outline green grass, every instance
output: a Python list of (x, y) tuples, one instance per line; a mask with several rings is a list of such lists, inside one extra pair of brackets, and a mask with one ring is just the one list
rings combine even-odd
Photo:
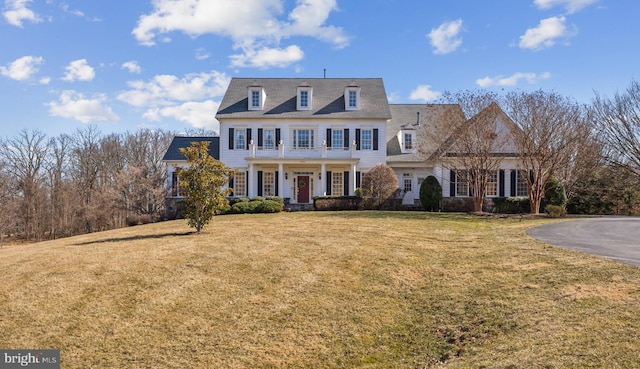
[(324, 368), (422, 368), (427, 367), (466, 368), (629, 368), (640, 364), (640, 272), (638, 268), (546, 245), (525, 236), (526, 229), (550, 220), (497, 219), (459, 215), (391, 212), (314, 212), (218, 216), (202, 235), (195, 234), (181, 221), (153, 224), (35, 244), (0, 249), (0, 348), (60, 348), (63, 368)]

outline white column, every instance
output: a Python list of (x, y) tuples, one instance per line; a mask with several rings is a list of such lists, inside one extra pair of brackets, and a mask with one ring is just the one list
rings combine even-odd
[(256, 190), (256, 186), (254, 178), (254, 168), (252, 163), (250, 163), (249, 166), (248, 170), (247, 187), (247, 197), (251, 198), (256, 196), (257, 195)]
[(326, 169), (326, 165), (327, 164), (323, 163), (321, 165), (321, 178), (320, 182), (321, 194), (323, 196), (325, 196), (327, 192), (326, 184), (327, 182), (326, 175), (327, 177)]
[(278, 169), (278, 196), (285, 198), (284, 197), (284, 173), (283, 164), (279, 162)]
[(351, 177), (350, 184), (349, 195), (353, 196), (355, 193), (356, 184), (357, 170), (356, 166), (355, 164), (351, 166), (350, 171), (350, 179)]

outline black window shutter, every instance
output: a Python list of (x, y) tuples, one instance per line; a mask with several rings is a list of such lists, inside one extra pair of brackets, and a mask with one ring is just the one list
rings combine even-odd
[(233, 150), (234, 148), (234, 128), (229, 128), (229, 150)]
[(356, 150), (360, 150), (360, 143), (361, 133), (361, 129), (355, 129)]
[(450, 170), (450, 197), (455, 197), (456, 195), (456, 174), (454, 170)]
[(276, 139), (275, 145), (278, 146), (281, 139), (281, 132), (280, 128), (276, 128), (275, 133), (275, 141)]
[(326, 195), (331, 195), (332, 190), (331, 186), (332, 182), (332, 173), (331, 171), (327, 171), (326, 174)]
[(356, 188), (360, 188), (361, 186), (361, 173), (360, 171), (356, 171)]
[(533, 185), (534, 181), (534, 175), (533, 170), (531, 170), (529, 171), (530, 183), (532, 183)]
[(511, 170), (510, 177), (510, 196), (516, 196), (516, 170)]
[(252, 138), (252, 129), (248, 128), (246, 131), (246, 137), (247, 135), (246, 143), (246, 147), (247, 151), (249, 149), (249, 145)]
[(349, 187), (349, 171), (345, 171), (343, 175), (344, 195), (344, 196), (348, 196), (350, 188)]
[(326, 131), (326, 139), (327, 147), (332, 147), (332, 130), (329, 128), (327, 128)]
[[(228, 187), (234, 189), (234, 179), (233, 177), (229, 179), (229, 183)], [(235, 196), (235, 193), (234, 194)]]
[(373, 129), (373, 150), (378, 150), (378, 129)]
[(262, 128), (258, 128), (258, 147), (262, 147), (263, 145), (263, 130)]
[(275, 187), (274, 192), (275, 196), (279, 196), (278, 190), (279, 184), (279, 171), (275, 171), (275, 177), (274, 175), (275, 181)]
[(504, 183), (505, 179), (505, 171), (503, 170), (499, 170), (499, 179), (498, 177), (499, 185), (499, 194), (497, 194), (501, 197), (505, 197), (505, 187)]
[(177, 172), (172, 172), (172, 191), (171, 193), (173, 197), (179, 196), (178, 195), (178, 179)]
[(263, 194), (263, 171), (258, 171), (257, 174), (257, 194), (258, 196), (262, 196)]
[(345, 150), (350, 148), (349, 137), (349, 129), (344, 129), (343, 137), (344, 141), (343, 146), (345, 149)]

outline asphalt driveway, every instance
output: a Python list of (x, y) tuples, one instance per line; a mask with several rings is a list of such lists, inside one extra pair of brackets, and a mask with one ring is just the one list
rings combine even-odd
[(529, 229), (526, 234), (548, 244), (605, 257), (640, 267), (640, 217), (597, 217), (549, 224)]

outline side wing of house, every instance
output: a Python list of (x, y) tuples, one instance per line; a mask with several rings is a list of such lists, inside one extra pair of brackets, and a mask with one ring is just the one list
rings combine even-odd
[(236, 197), (273, 196), (283, 197), (289, 204), (311, 204), (314, 196), (329, 195), (353, 195), (359, 184), (362, 173), (386, 159), (384, 138), (387, 133), (386, 126), (390, 116), (385, 90), (381, 79), (259, 79), (233, 78), (218, 110), (216, 117), (220, 123), (220, 161), (237, 171), (234, 180), (230, 185)]
[(210, 142), (209, 147), (209, 154), (216, 159), (219, 160), (219, 137), (199, 137), (175, 136), (162, 159), (167, 164), (167, 178), (166, 182), (167, 198), (172, 199), (177, 199), (182, 197), (178, 184), (176, 169), (179, 167), (185, 167), (187, 164), (186, 158), (180, 153), (179, 149), (189, 147), (192, 142), (201, 142), (203, 141)]

